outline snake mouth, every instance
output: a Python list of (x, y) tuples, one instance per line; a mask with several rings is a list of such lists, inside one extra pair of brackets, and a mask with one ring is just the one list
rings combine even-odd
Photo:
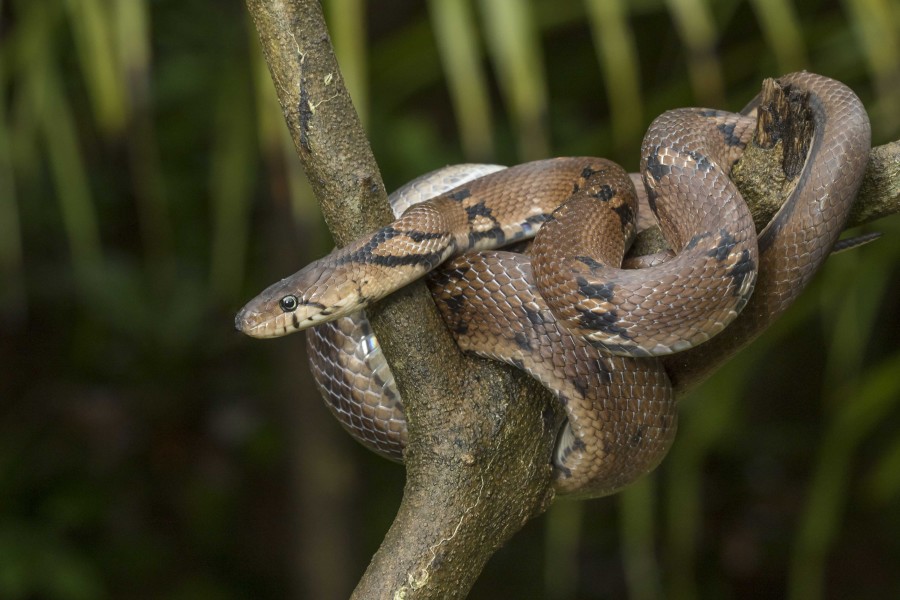
[(237, 313), (234, 323), (236, 330), (251, 337), (258, 338), (264, 338), (273, 337), (272, 333), (267, 335), (270, 328), (266, 327), (267, 321), (263, 320), (258, 312), (250, 310), (246, 306)]

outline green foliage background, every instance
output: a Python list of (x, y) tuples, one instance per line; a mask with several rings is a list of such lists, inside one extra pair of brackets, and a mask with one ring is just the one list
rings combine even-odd
[[(0, 598), (345, 598), (387, 529), (402, 490), (403, 470), (365, 453), (330, 420), (311, 384), (301, 335), (260, 343), (233, 332), (233, 312), (265, 286), (327, 251), (331, 243), (298, 167), (245, 6), (235, 1), (0, 0)], [(767, 335), (683, 404), (679, 439), (661, 469), (621, 495), (585, 503), (560, 502), (499, 551), (472, 593), (473, 598), (899, 597), (900, 584), (900, 336), (898, 326), (900, 220), (877, 222), (883, 240), (832, 260), (801, 302)], [(698, 105), (738, 109), (757, 92), (761, 78), (805, 68), (846, 81), (870, 110), (875, 144), (900, 138), (900, 7), (889, 0), (478, 0), (380, 1), (324, 1), (341, 65), (390, 188), (437, 166), (462, 161), (516, 162), (564, 153), (604, 155), (636, 169), (642, 132), (653, 117), (669, 108)]]

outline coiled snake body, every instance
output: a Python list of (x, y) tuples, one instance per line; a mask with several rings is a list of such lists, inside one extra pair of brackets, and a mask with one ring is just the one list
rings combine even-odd
[[(461, 348), (523, 368), (557, 395), (568, 414), (553, 458), (557, 491), (592, 497), (612, 493), (655, 467), (666, 453), (676, 429), (675, 396), (751, 340), (788, 307), (828, 255), (844, 225), (866, 164), (870, 136), (867, 115), (854, 93), (841, 83), (806, 72), (781, 77), (781, 85), (806, 93), (813, 128), (808, 157), (784, 206), (758, 237), (747, 208), (728, 175), (754, 132), (755, 117), (707, 109), (682, 109), (662, 114), (650, 127), (643, 143), (641, 169), (646, 192), (638, 195), (627, 174), (611, 162), (593, 158), (552, 159), (513, 167), (462, 166), (445, 169), (416, 180), (392, 196), (405, 209), (396, 222), (335, 252), (265, 290), (237, 315), (236, 328), (255, 337), (272, 337), (318, 325), (308, 331), (313, 372), (331, 410), (357, 439), (380, 454), (400, 461), (406, 437), (403, 407), (360, 308), (442, 265), (429, 279), (436, 303)], [(623, 258), (635, 232), (639, 198), (655, 216), (673, 254), (639, 258), (622, 268)], [(493, 249), (536, 235), (530, 257)], [(406, 209), (405, 202), (427, 199)]]

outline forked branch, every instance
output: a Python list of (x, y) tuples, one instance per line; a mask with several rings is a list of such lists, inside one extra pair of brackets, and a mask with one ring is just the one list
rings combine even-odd
[[(406, 288), (368, 311), (405, 403), (410, 433), (406, 459), (407, 481), (402, 502), (394, 522), (353, 595), (360, 598), (464, 598), (491, 554), (533, 517), (543, 512), (552, 500), (550, 458), (562, 412), (546, 391), (524, 374), (500, 364), (462, 355), (446, 330), (423, 283)], [(380, 173), (341, 77), (318, 0), (247, 0), (285, 117), (300, 158), (336, 243), (343, 244), (392, 221)], [(897, 142), (872, 150), (869, 169), (853, 219), (857, 224), (900, 211), (900, 146)], [(774, 159), (765, 152), (745, 158), (741, 167), (752, 178)], [(763, 193), (754, 202), (762, 205), (772, 191)]]

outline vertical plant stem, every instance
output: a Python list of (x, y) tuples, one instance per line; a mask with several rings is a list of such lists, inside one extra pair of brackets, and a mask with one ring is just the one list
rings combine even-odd
[(167, 200), (164, 179), (161, 169), (151, 95), (151, 72), (150, 28), (148, 8), (145, 0), (134, 0), (113, 5), (119, 77), (126, 91), (128, 120), (127, 146), (134, 195), (137, 207), (142, 244), (150, 278), (150, 288), (156, 287), (158, 292), (168, 293), (174, 278), (176, 267), (174, 229)]
[(213, 243), (211, 254), (210, 286), (213, 296), (226, 301), (235, 299), (242, 283), (247, 245), (249, 199), (251, 184), (255, 177), (255, 161), (250, 152), (253, 147), (252, 138), (249, 90), (241, 89), (238, 83), (244, 75), (234, 67), (224, 70), (216, 111), (216, 139), (212, 155), (210, 181), (213, 221)]
[(692, 89), (698, 102), (705, 106), (724, 106), (724, 79), (722, 73), (722, 68), (715, 49), (717, 34), (713, 17), (706, 0), (666, 0), (677, 31), (687, 51), (687, 67)]
[(634, 600), (651, 600), (662, 597), (659, 567), (656, 558), (654, 539), (655, 521), (655, 502), (656, 478), (651, 473), (627, 488), (619, 495), (621, 542), (625, 574), (630, 598)]
[(429, 0), (429, 11), (441, 61), (450, 93), (464, 154), (469, 160), (485, 160), (493, 155), (492, 124), (487, 81), (481, 61), (481, 54), (474, 17), (469, 0)]
[(633, 31), (628, 19), (628, 4), (620, 0), (588, 0), (587, 5), (589, 20), (610, 106), (610, 120), (615, 145), (620, 151), (641, 137), (643, 122), (643, 101), (641, 97), (639, 79), (640, 71)]
[(368, 63), (365, 4), (364, 0), (327, 0), (324, 4), (328, 18), (329, 27), (335, 50), (347, 88), (353, 100), (354, 107), (364, 127), (368, 123), (369, 106)]
[[(788, 582), (788, 599), (803, 600), (824, 597), (827, 570), (825, 562), (837, 536), (841, 513), (848, 500), (854, 451), (867, 435), (900, 402), (900, 379), (895, 375), (900, 367), (900, 353), (896, 353), (874, 368), (870, 369), (858, 385), (843, 386), (834, 393), (844, 399), (819, 446), (820, 452), (800, 526), (793, 546)], [(847, 395), (853, 390), (852, 399)]]
[(9, 143), (10, 137), (7, 119), (4, 68), (0, 63), (0, 278), (4, 283), (0, 292), (0, 320), (11, 323), (20, 319), (25, 311), (26, 299), (24, 280), (22, 269), (23, 253), (15, 181), (13, 175), (11, 148)]
[(520, 157), (523, 161), (546, 157), (549, 153), (550, 143), (545, 121), (547, 110), (547, 92), (540, 41), (534, 25), (530, 3), (513, 0), (480, 0), (486, 28), (486, 38), (504, 99), (513, 116)]
[(564, 501), (555, 503), (547, 513), (545, 529), (546, 533), (544, 568), (545, 596), (548, 600), (571, 600), (577, 598), (579, 576), (578, 557), (585, 503), (578, 501)]
[(77, 278), (82, 286), (89, 286), (89, 279), (100, 265), (102, 258), (98, 218), (92, 199), (86, 171), (78, 144), (73, 115), (61, 87), (58, 74), (52, 64), (46, 64), (43, 70), (32, 74), (30, 91), (34, 102), (40, 107), (39, 116), (41, 131), (60, 202), (63, 224), (68, 241)]
[(756, 14), (763, 34), (768, 45), (775, 56), (777, 67), (779, 73), (787, 73), (801, 69), (808, 64), (807, 54), (802, 30), (792, 3), (785, 0), (750, 0)]

